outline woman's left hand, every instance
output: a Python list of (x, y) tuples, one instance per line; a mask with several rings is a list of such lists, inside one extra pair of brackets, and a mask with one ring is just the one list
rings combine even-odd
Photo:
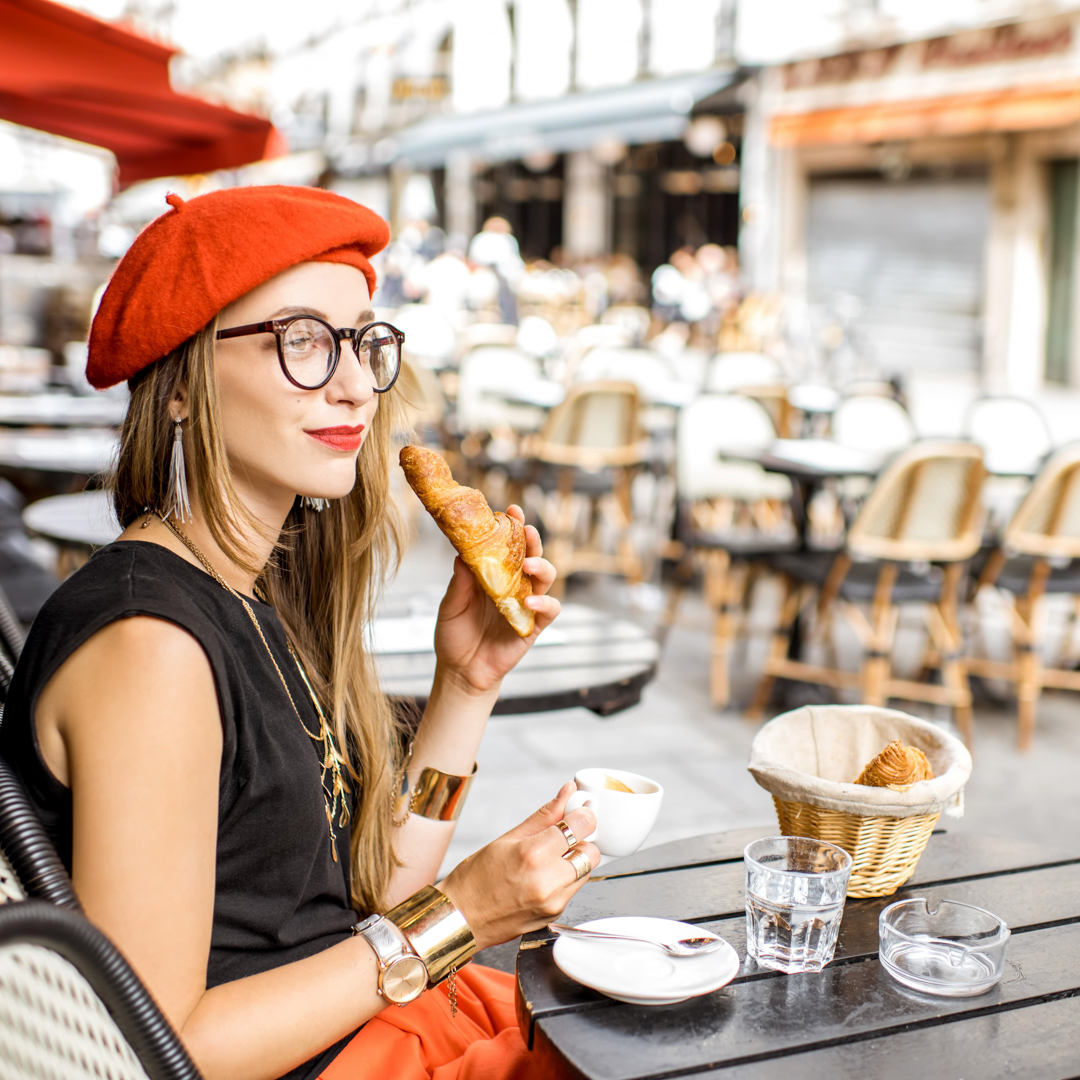
[[(532, 580), (533, 594), (523, 602), (535, 614), (535, 627), (530, 637), (522, 638), (513, 630), (460, 557), (455, 560), (453, 576), (440, 606), (434, 641), (439, 670), (461, 681), (464, 688), (476, 693), (484, 693), (496, 687), (535, 642), (537, 636), (560, 612), (560, 602), (547, 594), (556, 576), (554, 565), (542, 558), (542, 546), (536, 528), (525, 525), (526, 555), (522, 569)], [(513, 505), (507, 509), (507, 514), (524, 523), (524, 516), (520, 507)]]

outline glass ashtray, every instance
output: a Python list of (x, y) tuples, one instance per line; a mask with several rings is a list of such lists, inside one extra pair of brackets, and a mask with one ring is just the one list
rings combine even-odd
[(952, 997), (974, 996), (989, 991), (1002, 977), (1010, 931), (1000, 918), (985, 910), (965, 903), (943, 900), (932, 911), (926, 897), (897, 901), (885, 908), (879, 918), (880, 959), (887, 972), (902, 985), (923, 993)]

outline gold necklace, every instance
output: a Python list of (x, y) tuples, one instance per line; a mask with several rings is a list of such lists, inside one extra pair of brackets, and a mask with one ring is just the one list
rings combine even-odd
[[(336, 747), (332, 730), (306, 672), (291, 643), (287, 641), (287, 646), (311, 699), (320, 723), (320, 730), (317, 735), (312, 733), (302, 719), (282, 672), (266, 639), (256, 616), (248, 601), (221, 576), (190, 538), (159, 512), (158, 517), (189, 550), (213, 579), (240, 602), (257, 632), (279, 678), (298, 721), (309, 738), (323, 745), (321, 783), (334, 863), (338, 861), (333, 819), (338, 815), (338, 827), (343, 828), (348, 824), (350, 813), (346, 797), (349, 793), (342, 771), (344, 759)], [(332, 775), (332, 791), (327, 785), (326, 772)]]

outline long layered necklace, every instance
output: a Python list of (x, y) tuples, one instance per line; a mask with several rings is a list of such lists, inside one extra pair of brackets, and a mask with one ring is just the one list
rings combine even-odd
[(340, 829), (348, 824), (350, 814), (347, 796), (349, 792), (343, 773), (344, 759), (336, 746), (332, 728), (315, 693), (302, 662), (288, 641), (288, 649), (315, 708), (321, 726), (318, 734), (312, 733), (301, 717), (286, 681), (252, 608), (244, 596), (228, 584), (194, 543), (166, 517), (159, 513), (160, 519), (194, 556), (213, 579), (240, 602), (257, 632), (279, 678), (298, 721), (310, 739), (321, 745), (321, 781), (333, 860), (338, 862), (334, 823), (336, 818)]

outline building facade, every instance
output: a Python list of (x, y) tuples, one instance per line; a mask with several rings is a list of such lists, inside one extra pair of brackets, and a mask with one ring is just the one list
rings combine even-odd
[[(808, 49), (793, 43), (786, 55), (763, 55), (756, 24), (740, 26), (742, 52), (765, 61), (745, 95), (748, 106), (742, 170), (742, 257), (754, 288), (845, 310), (860, 347), (883, 374), (931, 370), (969, 373), (988, 391), (1033, 394), (1045, 385), (1080, 385), (1080, 276), (1076, 271), (1080, 128), (1080, 4), (954, 3), (944, 0), (932, 12), (922, 4), (854, 3), (838, 8), (835, 37)], [(791, 8), (779, 0), (753, 0), (758, 18), (765, 8)], [(922, 24), (903, 20), (921, 9)]]

